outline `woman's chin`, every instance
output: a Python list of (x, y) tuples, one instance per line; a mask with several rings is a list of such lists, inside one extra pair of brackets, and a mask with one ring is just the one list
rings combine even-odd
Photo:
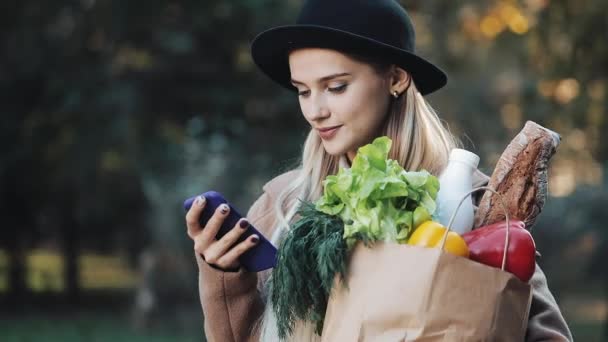
[(323, 142), (323, 146), (325, 150), (329, 155), (336, 156), (340, 156), (346, 153), (347, 150), (344, 145), (340, 144), (336, 142)]

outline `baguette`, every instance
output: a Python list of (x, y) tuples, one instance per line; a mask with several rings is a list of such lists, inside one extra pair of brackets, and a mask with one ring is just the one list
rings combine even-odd
[[(523, 129), (510, 143), (502, 154), (487, 185), (494, 189), (503, 196), (510, 218), (524, 221), (528, 230), (533, 226), (544, 205), (547, 195), (547, 177), (549, 161), (556, 151), (561, 139), (560, 135), (531, 121), (527, 121)], [(489, 225), (505, 219), (504, 212), (495, 194), (489, 191), (484, 193), (475, 216), (474, 227)]]

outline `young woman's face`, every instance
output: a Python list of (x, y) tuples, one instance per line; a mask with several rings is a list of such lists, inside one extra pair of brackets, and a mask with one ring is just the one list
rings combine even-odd
[(331, 155), (347, 154), (351, 161), (358, 148), (370, 142), (379, 134), (387, 114), (390, 100), (390, 78), (380, 74), (370, 65), (356, 61), (342, 53), (332, 50), (312, 48), (294, 50), (289, 56), (292, 83), (298, 90), (300, 107), (305, 118), (321, 138), (325, 149)]

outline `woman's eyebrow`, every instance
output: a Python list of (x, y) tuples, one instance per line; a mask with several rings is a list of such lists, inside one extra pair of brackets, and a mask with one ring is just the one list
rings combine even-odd
[[(319, 83), (335, 78), (343, 76), (350, 76), (350, 73), (335, 73), (337, 74), (332, 74), (318, 79), (317, 82)], [(303, 85), (304, 83), (301, 82), (293, 79), (291, 79), (291, 83), (295, 84), (299, 84)]]

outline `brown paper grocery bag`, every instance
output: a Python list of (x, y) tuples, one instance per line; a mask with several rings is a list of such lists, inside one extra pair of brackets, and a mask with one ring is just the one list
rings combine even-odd
[(337, 276), (329, 299), (321, 340), (326, 342), (371, 341), (524, 341), (531, 299), (531, 287), (511, 274), (437, 249), (391, 243), (376, 243), (371, 249), (360, 243), (352, 250), (347, 277), (347, 289)]

